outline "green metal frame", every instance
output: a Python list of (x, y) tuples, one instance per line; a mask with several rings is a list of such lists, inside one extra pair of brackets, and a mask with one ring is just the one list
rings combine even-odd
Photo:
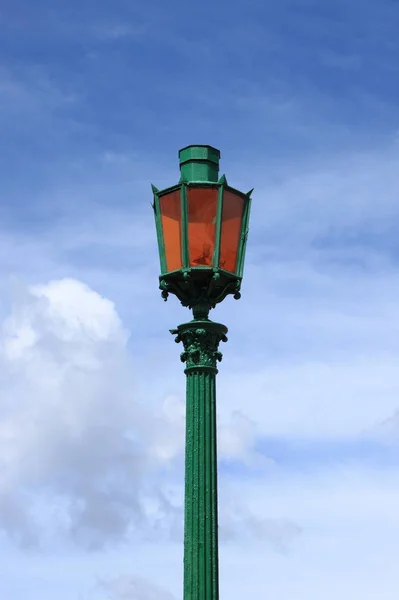
[[(182, 304), (194, 310), (199, 306), (201, 314), (205, 315), (228, 295), (232, 293), (235, 299), (240, 298), (240, 290), (242, 281), (250, 208), (250, 191), (247, 195), (228, 185), (226, 178), (224, 174), (217, 182), (201, 181), (195, 182), (182, 181), (161, 191), (152, 186), (154, 195), (154, 208), (160, 257), (161, 273), (159, 280), (162, 296), (166, 301), (170, 293), (177, 296)], [(188, 230), (188, 210), (187, 193), (188, 187), (199, 187), (218, 188), (218, 199), (216, 221), (216, 236), (212, 267), (196, 266), (190, 266), (189, 261)], [(224, 191), (229, 191), (244, 198), (244, 211), (237, 255), (236, 271), (233, 273), (219, 268)], [(167, 270), (167, 265), (160, 210), (160, 197), (178, 190), (180, 190), (181, 206), (181, 250), (182, 268), (171, 272)]]
[(242, 223), (241, 237), (240, 242), (239, 250), (237, 260), (237, 266), (236, 271), (240, 278), (244, 277), (243, 276), (244, 266), (246, 251), (247, 241), (249, 229), (249, 221), (251, 206), (251, 195), (253, 190), (249, 190), (251, 191), (246, 194), (246, 201), (244, 205), (244, 211)]
[(220, 257), (221, 235), (222, 216), (223, 210), (223, 201), (224, 183), (219, 179), (218, 186), (218, 193), (216, 223), (216, 231), (215, 248), (213, 260), (213, 267), (216, 273), (219, 269)]
[(181, 243), (182, 261), (183, 269), (189, 269), (189, 256), (188, 233), (188, 215), (187, 192), (187, 184), (183, 183), (180, 190), (181, 204)]
[(157, 237), (159, 253), (161, 274), (165, 272), (167, 268), (166, 263), (166, 257), (164, 245), (164, 241), (162, 229), (161, 217), (159, 201), (159, 190), (152, 184), (152, 188), (154, 200), (152, 205), (154, 212), (154, 216), (155, 220)]

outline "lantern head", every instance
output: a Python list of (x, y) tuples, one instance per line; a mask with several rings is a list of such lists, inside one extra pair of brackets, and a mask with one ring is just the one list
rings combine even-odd
[(179, 151), (181, 177), (179, 184), (161, 191), (153, 186), (154, 200), (154, 208), (161, 266), (160, 285), (164, 299), (171, 293), (177, 296), (183, 305), (193, 309), (195, 318), (207, 317), (209, 310), (224, 299), (228, 294), (233, 294), (237, 300), (240, 296), (240, 290), (243, 272), (250, 208), (250, 192), (246, 194), (228, 186), (226, 176), (218, 177), (220, 152), (211, 146), (198, 146), (187, 146)]

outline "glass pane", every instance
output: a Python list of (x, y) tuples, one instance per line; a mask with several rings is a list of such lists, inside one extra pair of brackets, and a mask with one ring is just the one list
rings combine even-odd
[(171, 193), (160, 196), (159, 200), (160, 206), (163, 235), (167, 268), (168, 272), (182, 268), (181, 249), (181, 208), (180, 189)]
[(222, 222), (221, 231), (221, 242), (219, 268), (235, 273), (236, 272), (238, 252), (239, 247), (244, 205), (244, 198), (225, 189), (223, 196)]
[(218, 192), (217, 188), (201, 188), (187, 187), (188, 209), (188, 230), (189, 262), (190, 266), (212, 266), (215, 244), (217, 201)]

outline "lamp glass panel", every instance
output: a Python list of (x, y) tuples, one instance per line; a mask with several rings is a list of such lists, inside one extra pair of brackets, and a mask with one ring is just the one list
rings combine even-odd
[(236, 273), (238, 253), (240, 244), (240, 239), (244, 209), (244, 198), (228, 190), (224, 190), (223, 197), (222, 220), (219, 267), (227, 271)]
[(181, 237), (181, 204), (180, 189), (164, 195), (159, 197), (160, 210), (164, 245), (167, 270), (168, 272), (180, 269), (182, 268)]
[(188, 235), (189, 263), (191, 267), (200, 266), (213, 266), (213, 257), (215, 248), (216, 230), (216, 223), (218, 192), (217, 187), (187, 187), (188, 213)]

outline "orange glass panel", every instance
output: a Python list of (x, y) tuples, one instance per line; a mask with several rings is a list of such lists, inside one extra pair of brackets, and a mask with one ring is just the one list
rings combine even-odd
[(244, 204), (244, 198), (225, 189), (223, 196), (222, 222), (221, 231), (221, 238), (219, 268), (235, 273), (237, 266), (237, 261), (242, 223)]
[(215, 246), (216, 223), (217, 203), (218, 192), (217, 188), (193, 187), (188, 187), (187, 191), (188, 205), (188, 232), (189, 262), (190, 266), (212, 266), (213, 257)]
[(159, 197), (160, 210), (166, 259), (167, 272), (182, 268), (181, 249), (181, 207), (180, 190), (178, 190)]

